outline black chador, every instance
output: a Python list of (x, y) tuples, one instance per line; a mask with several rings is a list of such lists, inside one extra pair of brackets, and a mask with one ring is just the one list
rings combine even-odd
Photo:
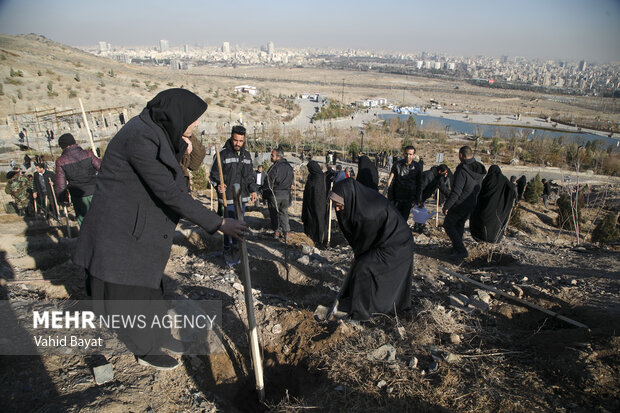
[(327, 211), (326, 202), (326, 186), (325, 175), (322, 171), (320, 165), (315, 161), (310, 161), (307, 166), (309, 173), (304, 190), (301, 219), (304, 225), (304, 233), (310, 237), (316, 244), (323, 244), (326, 236), (326, 215)]
[(519, 201), (524, 198), (523, 197), (527, 184), (527, 179), (525, 175), (522, 175), (516, 182), (518, 201)]
[(499, 242), (503, 234), (504, 225), (505, 226), (516, 198), (514, 186), (502, 173), (500, 168), (496, 165), (492, 165), (482, 183), (476, 206), (470, 217), (470, 229), (472, 237), (477, 240), (495, 243)]
[(358, 165), (358, 171), (357, 180), (362, 184), (374, 190), (378, 190), (378, 181), (379, 183), (378, 173), (377, 169), (375, 165), (368, 157), (364, 155), (359, 158)]
[(401, 215), (390, 202), (376, 191), (372, 190), (349, 178), (334, 185), (330, 199), (345, 206), (336, 213), (340, 229), (354, 251), (354, 260), (342, 290), (339, 305), (339, 311), (347, 312), (353, 320), (368, 320), (373, 313), (392, 313), (410, 308), (410, 294), (412, 281), (414, 244), (410, 229)]

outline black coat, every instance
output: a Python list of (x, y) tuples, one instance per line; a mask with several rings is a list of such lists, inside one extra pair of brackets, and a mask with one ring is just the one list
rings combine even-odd
[(421, 183), (422, 189), (421, 202), (424, 202), (434, 194), (437, 189), (439, 189), (441, 194), (440, 198), (444, 199), (450, 195), (450, 188), (451, 172), (448, 168), (448, 177), (438, 174), (438, 166), (433, 166), (428, 170), (424, 172), (423, 171)]
[(423, 165), (422, 161), (418, 162), (413, 161), (410, 165), (406, 165), (406, 159), (401, 159), (393, 165), (391, 172), (394, 176), (392, 184), (389, 189), (388, 194), (389, 199), (394, 201), (412, 201), (416, 203), (421, 202), (422, 188), (422, 181)]
[(478, 194), (480, 190), (481, 183), (486, 173), (485, 167), (473, 158), (468, 159), (464, 159), (457, 167), (455, 171), (451, 193), (445, 203), (444, 208), (448, 210), (453, 208), (463, 212), (470, 213), (475, 207)]
[(42, 176), (44, 181), (44, 185), (42, 187), (39, 178), (40, 174), (37, 172), (34, 173), (33, 178), (33, 193), (36, 193), (38, 197), (46, 195), (52, 198), (52, 189), (50, 184), (50, 180), (55, 183), (55, 175), (52, 171), (45, 170)]
[(158, 288), (169, 256), (174, 233), (178, 220), (182, 216), (201, 226), (210, 233), (217, 231), (223, 220), (190, 196), (179, 162), (163, 129), (152, 120), (146, 108), (140, 115), (131, 119), (109, 143), (103, 159), (90, 209), (83, 223), (74, 259), (75, 263), (86, 268), (92, 276), (111, 283)]
[(480, 192), (477, 199), (477, 204), (470, 217), (470, 230), (473, 238), (479, 241), (484, 241), (494, 243), (499, 242), (502, 238), (505, 226), (516, 198), (513, 184), (503, 175), (500, 168), (496, 165), (492, 165), (489, 169), (488, 173), (482, 182)]
[(340, 298), (339, 310), (348, 312), (353, 319), (366, 320), (374, 313), (393, 313), (394, 309), (398, 311), (410, 308), (414, 244), (411, 231), (400, 213), (393, 207), (389, 201), (376, 191), (372, 190), (349, 178), (334, 185), (333, 192), (344, 199), (344, 210), (336, 213), (340, 229), (354, 251), (354, 260)]
[(366, 186), (374, 190), (378, 190), (378, 183), (379, 181), (377, 168), (368, 157), (364, 155), (358, 159), (358, 170), (357, 181)]
[(304, 189), (301, 218), (304, 226), (304, 233), (310, 237), (316, 244), (323, 244), (326, 237), (327, 215), (327, 210), (325, 180), (325, 175), (316, 161), (310, 161), (308, 164), (309, 175)]
[[(233, 204), (233, 184), (236, 183), (240, 185), (241, 191), (241, 202), (250, 202), (250, 193), (257, 192), (258, 186), (256, 183), (256, 173), (253, 168), (252, 159), (250, 154), (245, 148), (245, 143), (238, 152), (234, 150), (232, 144), (231, 139), (228, 139), (220, 153), (220, 158), (222, 165), (222, 172), (226, 189), (226, 201), (229, 206)], [(216, 157), (214, 155), (212, 168), (210, 174), (210, 179), (216, 188), (220, 184), (219, 173)], [(218, 190), (217, 195), (221, 202), (222, 197)]]
[(273, 194), (277, 198), (289, 197), (294, 177), (293, 169), (285, 158), (281, 158), (271, 165), (268, 171), (262, 186), (262, 193), (264, 198), (270, 198)]

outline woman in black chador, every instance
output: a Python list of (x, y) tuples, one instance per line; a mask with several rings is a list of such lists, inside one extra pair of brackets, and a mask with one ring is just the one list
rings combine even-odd
[(500, 168), (496, 165), (492, 165), (482, 183), (476, 206), (470, 217), (470, 230), (473, 238), (479, 241), (484, 241), (494, 243), (499, 242), (503, 234), (503, 230), (505, 226), (516, 198), (514, 186), (502, 173)]
[(373, 313), (391, 313), (409, 308), (413, 268), (413, 256), (414, 244), (411, 231), (399, 212), (382, 196), (376, 191), (366, 187), (352, 178), (336, 183), (329, 197), (334, 203), (339, 227), (354, 251), (354, 260), (341, 291), (338, 310), (346, 312), (354, 320), (368, 320)]
[(525, 175), (523, 175), (518, 179), (516, 180), (517, 194), (517, 202), (521, 200), (522, 199), (526, 189), (527, 185), (527, 179)]
[(359, 158), (358, 163), (358, 170), (357, 181), (370, 188), (378, 191), (378, 181), (379, 183), (378, 173), (377, 169), (375, 165), (367, 156), (364, 155)]
[(304, 233), (310, 237), (316, 244), (324, 244), (326, 233), (326, 215), (327, 211), (326, 202), (326, 186), (325, 175), (322, 171), (320, 165), (315, 161), (310, 161), (307, 166), (309, 173), (304, 190), (301, 219), (304, 225)]

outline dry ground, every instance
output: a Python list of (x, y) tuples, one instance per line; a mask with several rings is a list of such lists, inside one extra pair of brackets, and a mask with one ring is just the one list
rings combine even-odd
[[(226, 351), (218, 355), (181, 357), (182, 367), (172, 372), (156, 372), (137, 365), (129, 354), (107, 354), (115, 372), (114, 381), (101, 386), (94, 383), (91, 368), (101, 362), (100, 358), (76, 356), (0, 357), (0, 409), (4, 411), (209, 412), (300, 411), (367, 412), (386, 411), (528, 412), (536, 411), (591, 412), (618, 412), (620, 326), (619, 251), (589, 244), (575, 249), (573, 235), (552, 226), (556, 213), (535, 205), (522, 205), (522, 228), (510, 230), (498, 246), (475, 242), (467, 235), (470, 257), (458, 265), (447, 261), (448, 241), (443, 231), (430, 225), (428, 235), (416, 235), (415, 270), (412, 310), (403, 314), (378, 316), (371, 322), (357, 327), (339, 322), (317, 323), (312, 316), (317, 304), (330, 305), (353, 256), (342, 235), (336, 230), (329, 249), (315, 250), (306, 262), (300, 245), (310, 245), (299, 222), (300, 198), (292, 209), (292, 241), (288, 246), (269, 237), (266, 209), (250, 210), (246, 218), (253, 232), (248, 244), (260, 339), (263, 350), (267, 403), (257, 403), (245, 325), (246, 319), (239, 268), (229, 269), (218, 254), (222, 238), (207, 234), (186, 221), (180, 224), (166, 272), (166, 296), (172, 299), (222, 299)], [(43, 278), (52, 282), (16, 282), (0, 288), (7, 299), (85, 299), (81, 271), (68, 260), (76, 241), (67, 239), (64, 232), (41, 221), (26, 221), (11, 214), (0, 216), (3, 278), (14, 281)], [(472, 311), (452, 306), (449, 297), (461, 293), (472, 299), (483, 296), (476, 287), (441, 272), (442, 266), (588, 325), (589, 329), (577, 328), (491, 293), (488, 311)], [(392, 360), (369, 360), (368, 354), (388, 343), (396, 349)], [(207, 195), (198, 196), (208, 206)]]

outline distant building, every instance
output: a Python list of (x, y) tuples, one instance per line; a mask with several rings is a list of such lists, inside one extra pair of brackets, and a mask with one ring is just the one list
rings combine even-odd
[(448, 65), (446, 66), (448, 70), (454, 71), (455, 69), (455, 64), (454, 62), (450, 62), (446, 64)]
[(104, 41), (100, 41), (99, 44), (99, 53), (103, 53), (109, 51), (110, 51), (110, 44)]
[(579, 71), (585, 71), (587, 66), (587, 64), (585, 60), (583, 60), (579, 62), (579, 67), (578, 65)]
[(173, 70), (185, 70), (189, 69), (189, 64), (186, 62), (176, 59), (171, 59), (170, 62), (170, 68)]
[(368, 99), (360, 101), (355, 101), (355, 105), (359, 107), (370, 107), (370, 108), (387, 105), (387, 99), (385, 98), (376, 98), (374, 99)]
[(223, 42), (221, 51), (226, 54), (230, 54), (230, 43), (228, 42)]
[(187, 54), (189, 53), (189, 46), (190, 45), (186, 44), (184, 46), (184, 53)]
[(420, 60), (419, 60), (417, 61), (416, 62), (416, 69), (418, 69), (418, 70), (422, 68), (424, 64), (424, 62)]
[(273, 42), (271, 40), (268, 44), (268, 49), (267, 51), (269, 55), (273, 55), (275, 52), (275, 47)]
[(441, 62), (435, 62), (437, 61), (433, 62), (433, 69), (439, 70), (440, 68), (441, 70)]
[(169, 49), (169, 44), (168, 40), (165, 40), (163, 39), (159, 41), (159, 51), (162, 52), (167, 52)]
[(257, 93), (257, 89), (255, 86), (247, 85), (240, 85), (234, 87), (235, 92), (242, 93), (246, 93), (250, 95), (256, 95)]

